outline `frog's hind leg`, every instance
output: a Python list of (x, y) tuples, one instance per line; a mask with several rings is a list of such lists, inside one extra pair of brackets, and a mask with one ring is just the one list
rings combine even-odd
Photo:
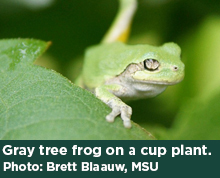
[(117, 14), (114, 21), (110, 28), (107, 32), (102, 41), (102, 43), (109, 43), (117, 41), (126, 42), (129, 36), (130, 30), (130, 28), (134, 14), (136, 10), (137, 4), (137, 0), (119, 0), (120, 2), (120, 6)]

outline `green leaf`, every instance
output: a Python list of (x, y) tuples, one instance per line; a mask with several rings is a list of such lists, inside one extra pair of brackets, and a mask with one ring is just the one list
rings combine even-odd
[(200, 99), (194, 100), (188, 100), (183, 106), (180, 111), (172, 128), (168, 133), (163, 139), (171, 139), (202, 140), (219, 140), (220, 138), (220, 129), (219, 131), (220, 123), (220, 108), (219, 110), (220, 102), (220, 90), (219, 93), (212, 98), (208, 101), (205, 101), (205, 102)]
[(134, 123), (132, 129), (124, 129), (121, 119), (117, 118), (115, 123), (106, 123), (105, 116), (110, 112), (109, 108), (92, 94), (74, 85), (68, 80), (59, 74), (55, 72), (33, 64), (34, 60), (45, 51), (49, 44), (43, 41), (26, 39), (16, 39), (12, 40), (1, 40), (0, 43), (0, 126), (0, 138), (3, 139), (152, 139), (153, 137), (146, 131)]

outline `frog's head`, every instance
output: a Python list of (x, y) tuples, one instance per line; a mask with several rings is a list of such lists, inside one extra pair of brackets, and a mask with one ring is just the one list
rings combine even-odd
[(148, 83), (166, 85), (170, 85), (178, 83), (184, 78), (184, 65), (181, 60), (181, 50), (179, 46), (177, 44), (173, 43), (165, 43), (165, 44), (159, 47), (150, 47), (150, 51), (147, 52), (140, 56), (141, 60), (140, 64), (138, 64), (143, 66), (137, 71), (132, 74), (132, 78), (137, 81), (140, 81)]

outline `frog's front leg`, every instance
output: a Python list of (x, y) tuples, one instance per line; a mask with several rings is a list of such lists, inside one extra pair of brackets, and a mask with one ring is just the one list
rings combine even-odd
[(117, 90), (122, 86), (118, 85), (106, 85), (98, 87), (95, 90), (95, 95), (101, 100), (105, 103), (112, 109), (111, 113), (106, 116), (106, 120), (109, 122), (114, 122), (115, 117), (119, 115), (121, 115), (121, 117), (123, 121), (124, 127), (129, 128), (131, 128), (131, 121), (130, 119), (132, 114), (132, 110), (130, 106), (126, 105), (123, 101), (110, 92), (111, 91)]

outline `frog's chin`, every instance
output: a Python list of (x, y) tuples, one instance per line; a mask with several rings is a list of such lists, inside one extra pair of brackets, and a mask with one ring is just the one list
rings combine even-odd
[(154, 97), (163, 92), (167, 87), (167, 85), (162, 85), (154, 84), (135, 82), (131, 84), (129, 88), (129, 92), (133, 99), (134, 97), (134, 99), (141, 98), (149, 98)]

